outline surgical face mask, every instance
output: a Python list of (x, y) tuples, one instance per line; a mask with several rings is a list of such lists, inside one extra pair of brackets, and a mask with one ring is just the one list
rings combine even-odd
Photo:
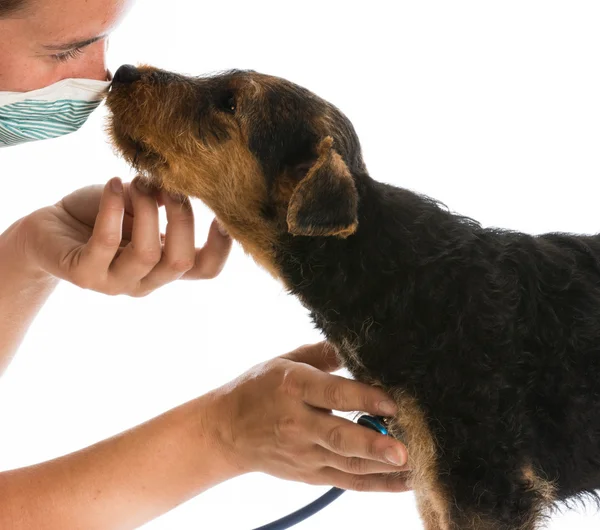
[(107, 92), (110, 82), (85, 79), (64, 79), (47, 87), (29, 92), (0, 92), (0, 148), (32, 141), (54, 138), (74, 132), (80, 128), (99, 105)]

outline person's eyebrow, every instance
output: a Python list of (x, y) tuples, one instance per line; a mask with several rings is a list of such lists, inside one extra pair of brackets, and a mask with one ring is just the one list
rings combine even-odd
[(44, 45), (42, 47), (47, 50), (56, 51), (65, 51), (78, 48), (82, 48), (90, 45), (106, 37), (103, 35), (99, 35), (91, 38), (79, 41), (75, 41), (67, 43), (58, 44)]

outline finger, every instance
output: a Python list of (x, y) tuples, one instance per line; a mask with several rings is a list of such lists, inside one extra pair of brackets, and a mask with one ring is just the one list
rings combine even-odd
[(391, 464), (357, 457), (345, 457), (327, 450), (320, 446), (318, 449), (320, 459), (323, 465), (348, 473), (358, 475), (385, 473), (394, 473), (406, 470), (406, 468)]
[(327, 342), (323, 341), (315, 344), (303, 346), (281, 357), (291, 360), (295, 362), (304, 363), (326, 372), (331, 372), (341, 368), (341, 363), (334, 346)]
[(123, 220), (123, 239), (130, 240), (133, 227), (133, 223), (134, 215), (132, 199), (132, 190), (131, 192), (132, 183), (125, 183), (124, 186), (124, 190), (125, 212)]
[(209, 232), (206, 244), (200, 249), (196, 251), (194, 267), (183, 276), (184, 279), (212, 279), (219, 275), (223, 268), (231, 250), (232, 245), (232, 241), (231, 237), (225, 234), (216, 219), (212, 223)]
[(381, 474), (359, 475), (347, 473), (333, 468), (325, 468), (320, 474), (319, 478), (322, 484), (337, 487), (345, 490), (365, 492), (402, 492), (411, 491), (407, 483), (408, 477), (407, 473), (393, 473)]
[(311, 406), (323, 409), (342, 411), (360, 411), (376, 415), (393, 416), (397, 411), (397, 406), (385, 392), (378, 388), (355, 381), (321, 371), (311, 366), (298, 364), (299, 368), (291, 390), (299, 394), (298, 397)]
[(92, 234), (81, 252), (79, 266), (88, 273), (99, 277), (106, 274), (119, 248), (122, 236), (122, 223), (124, 211), (123, 187), (120, 178), (113, 178), (106, 185), (102, 194)]
[(311, 416), (312, 428), (316, 434), (316, 443), (331, 453), (347, 459), (351, 458), (394, 466), (396, 471), (401, 467), (406, 465), (408, 457), (406, 447), (392, 437), (384, 435), (346, 419), (319, 411), (315, 411)]
[(134, 187), (136, 182), (136, 179), (129, 183), (125, 183), (123, 187), (123, 192), (125, 204), (125, 215), (133, 218), (134, 211), (132, 197), (132, 187)]
[(176, 197), (162, 193), (162, 201), (165, 206), (167, 218), (167, 224), (162, 257), (157, 266), (141, 281), (140, 290), (144, 292), (156, 289), (179, 278), (194, 266), (195, 256), (194, 217), (190, 201), (184, 197)]
[(159, 214), (158, 207), (153, 190), (148, 187), (142, 179), (136, 177), (129, 188), (134, 212), (131, 242), (121, 253), (119, 257), (113, 264), (110, 271), (112, 279), (116, 280), (119, 285), (127, 285), (140, 282), (156, 265), (160, 261), (162, 253), (159, 224)]

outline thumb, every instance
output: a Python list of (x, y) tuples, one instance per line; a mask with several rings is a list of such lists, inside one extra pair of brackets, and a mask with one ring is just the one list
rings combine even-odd
[(99, 210), (103, 194), (105, 189), (105, 185), (91, 185), (77, 190), (64, 197), (60, 202), (65, 211), (73, 218), (89, 227), (93, 227)]
[(195, 266), (182, 277), (185, 279), (211, 279), (217, 277), (223, 269), (232, 248), (232, 239), (226, 232), (216, 218), (211, 225), (206, 243), (202, 248), (196, 251)]
[(336, 348), (328, 342), (324, 341), (315, 344), (303, 346), (287, 354), (281, 356), (281, 358), (288, 359), (295, 362), (304, 363), (326, 372), (333, 372), (343, 367), (338, 357)]

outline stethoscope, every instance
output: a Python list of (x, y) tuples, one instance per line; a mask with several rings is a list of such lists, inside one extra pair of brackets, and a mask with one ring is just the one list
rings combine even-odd
[[(254, 529), (255, 530), (285, 530), (301, 522), (314, 515), (330, 504), (339, 497), (346, 491), (337, 487), (333, 487), (320, 497), (311, 503), (288, 515), (275, 521)], [(385, 435), (389, 433), (385, 425), (383, 417), (376, 417), (364, 414), (358, 418), (357, 423)]]

